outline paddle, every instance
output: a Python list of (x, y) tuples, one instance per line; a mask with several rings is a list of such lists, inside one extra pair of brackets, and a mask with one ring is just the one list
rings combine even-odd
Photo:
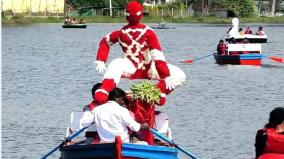
[(211, 54), (198, 58), (190, 60), (187, 60), (181, 61), (179, 62), (186, 63), (193, 63), (195, 61), (208, 57), (214, 54)]
[(269, 57), (262, 54), (262, 57), (268, 58), (276, 62), (283, 63), (284, 63), (284, 59), (280, 57), (272, 56)]
[(63, 145), (64, 145), (65, 142), (71, 140), (75, 137), (77, 136), (85, 130), (92, 125), (92, 124), (86, 127), (84, 127), (78, 131), (74, 134), (66, 138), (68, 139), (65, 140), (57, 146), (54, 148), (40, 159), (45, 159), (58, 149)]
[(193, 159), (198, 159), (196, 156), (180, 147), (174, 143), (174, 141), (169, 139), (157, 131), (153, 129), (150, 128), (150, 131), (155, 135), (161, 139), (165, 141), (171, 145), (172, 145), (184, 153), (189, 156)]

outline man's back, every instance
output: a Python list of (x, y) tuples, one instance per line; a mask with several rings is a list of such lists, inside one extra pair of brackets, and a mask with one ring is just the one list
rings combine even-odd
[(113, 101), (109, 101), (109, 102), (99, 106), (94, 109), (94, 118), (97, 129), (98, 132), (101, 140), (101, 142), (110, 142), (114, 141), (115, 137), (116, 136), (120, 136), (123, 142), (129, 142), (129, 138), (128, 131), (127, 127), (134, 131), (139, 131), (140, 127), (140, 124), (134, 121), (129, 112), (127, 109), (121, 106), (117, 103)]

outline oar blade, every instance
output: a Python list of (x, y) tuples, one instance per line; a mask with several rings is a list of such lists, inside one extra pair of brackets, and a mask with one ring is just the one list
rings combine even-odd
[(185, 61), (181, 61), (181, 63), (193, 63), (194, 60), (183, 60)]
[(283, 58), (278, 57), (274, 56), (270, 56), (272, 57), (268, 57), (272, 60), (280, 63), (284, 63), (284, 62)]

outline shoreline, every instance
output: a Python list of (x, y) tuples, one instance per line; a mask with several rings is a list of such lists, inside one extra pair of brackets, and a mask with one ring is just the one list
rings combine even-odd
[[(144, 23), (158, 23), (162, 22), (162, 20), (168, 23), (181, 23), (202, 24), (231, 24), (231, 18), (206, 17), (174, 17), (176, 18), (170, 17), (164, 17), (148, 16), (143, 18), (141, 22)], [(41, 23), (59, 23), (63, 24), (64, 18), (65, 17), (59, 17), (31, 16), (32, 17), (25, 16), (3, 17), (2, 15), (2, 26), (14, 26), (29, 25)], [(264, 17), (244, 18), (240, 18), (241, 25), (242, 24), (251, 23), (272, 24), (284, 24), (284, 16), (281, 16), (277, 17)], [(87, 24), (94, 23), (126, 23), (126, 21), (124, 17), (117, 17), (99, 16), (96, 16), (92, 17), (77, 17), (77, 19), (82, 18), (86, 21)]]

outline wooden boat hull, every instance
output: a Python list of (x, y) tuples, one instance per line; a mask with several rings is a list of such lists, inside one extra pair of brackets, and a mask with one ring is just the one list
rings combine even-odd
[(260, 54), (248, 54), (230, 55), (217, 55), (216, 53), (214, 54), (213, 54), (217, 64), (225, 64), (242, 65), (257, 65), (255, 66), (261, 65), (262, 59), (262, 55)]
[(101, 144), (79, 145), (74, 145), (64, 146), (60, 148), (61, 154), (60, 159), (178, 159), (178, 153), (176, 148), (161, 146), (142, 145), (136, 144), (125, 143), (121, 144), (122, 143), (114, 143)]
[(64, 28), (87, 28), (87, 25), (85, 24), (65, 24), (61, 26)]

